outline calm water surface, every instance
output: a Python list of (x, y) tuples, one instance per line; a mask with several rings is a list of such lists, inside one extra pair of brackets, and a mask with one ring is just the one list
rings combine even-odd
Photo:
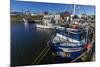
[(12, 21), (11, 26), (11, 65), (15, 66), (18, 65), (30, 65), (32, 62), (37, 56), (46, 46), (48, 44), (46, 44), (50, 37), (50, 32), (52, 32), (48, 30), (48, 31), (37, 29), (35, 28), (35, 24), (30, 23), (32, 24), (17, 23), (13, 23)]

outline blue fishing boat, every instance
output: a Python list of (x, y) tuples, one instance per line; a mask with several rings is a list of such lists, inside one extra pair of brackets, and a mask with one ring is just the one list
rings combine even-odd
[(78, 29), (68, 28), (61, 27), (61, 28), (56, 29), (56, 33), (51, 39), (49, 45), (51, 49), (52, 53), (53, 56), (63, 58), (74, 59), (81, 55), (85, 50), (85, 46), (87, 43), (86, 30), (82, 29)]

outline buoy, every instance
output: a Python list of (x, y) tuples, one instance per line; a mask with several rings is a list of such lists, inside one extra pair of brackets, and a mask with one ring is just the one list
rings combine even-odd
[(85, 45), (85, 48), (90, 49), (92, 48), (92, 44), (88, 43), (89, 44)]

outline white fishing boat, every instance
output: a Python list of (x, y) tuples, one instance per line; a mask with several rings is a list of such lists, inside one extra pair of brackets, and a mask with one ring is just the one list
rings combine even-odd
[(54, 16), (52, 15), (45, 15), (43, 18), (42, 22), (44, 23), (40, 24), (36, 24), (37, 29), (38, 28), (43, 28), (52, 29), (56, 28), (55, 27), (54, 21), (55, 23), (54, 19)]
[(36, 24), (36, 27), (39, 28), (44, 28), (51, 29), (56, 28), (54, 26), (50, 26), (44, 25)]

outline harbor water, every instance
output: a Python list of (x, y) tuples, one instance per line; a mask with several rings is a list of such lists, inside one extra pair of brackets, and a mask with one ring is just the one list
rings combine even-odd
[[(52, 31), (50, 30), (44, 31), (46, 30), (36, 29), (35, 24), (31, 23), (30, 24), (26, 24), (22, 22), (23, 23), (19, 22), (12, 22), (11, 25), (11, 64), (12, 66), (23, 65), (31, 65), (31, 64), (42, 51), (47, 45), (47, 42), (49, 39)], [(51, 63), (51, 61), (49, 62), (49, 61), (48, 59), (48, 63), (50, 63)]]

